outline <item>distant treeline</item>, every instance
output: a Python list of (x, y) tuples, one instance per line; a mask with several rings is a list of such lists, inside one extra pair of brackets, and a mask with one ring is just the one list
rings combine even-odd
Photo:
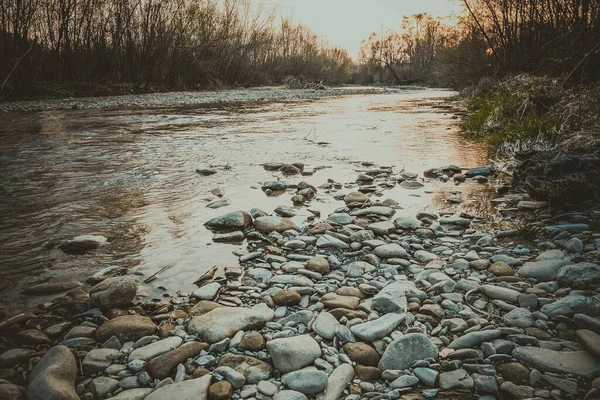
[(450, 26), (426, 14), (419, 14), (404, 18), (401, 29), (397, 32), (393, 30), (373, 34), (362, 42), (359, 64), (355, 79), (363, 83), (387, 83), (419, 80), (457, 87), (472, 85), (485, 76), (501, 77), (519, 73), (529, 73), (563, 78), (574, 83), (596, 82), (600, 80), (600, 0), (463, 0), (464, 12), (458, 17), (458, 24)]
[(124, 91), (148, 91), (166, 89), (191, 89), (243, 85), (279, 84), (288, 76), (302, 77), (304, 81), (314, 80), (334, 84), (346, 81), (352, 72), (353, 62), (346, 50), (332, 47), (308, 28), (289, 19), (278, 19), (274, 10), (257, 7), (249, 0), (0, 0), (0, 99), (9, 95), (48, 95), (47, 89), (58, 90), (60, 95), (70, 94), (68, 88), (94, 88), (94, 92), (111, 95), (117, 87)]

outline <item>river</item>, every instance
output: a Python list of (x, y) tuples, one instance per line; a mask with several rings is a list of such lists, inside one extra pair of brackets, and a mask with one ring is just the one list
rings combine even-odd
[[(174, 265), (149, 285), (141, 285), (141, 293), (159, 298), (164, 294), (188, 293), (196, 287), (191, 283), (214, 265), (238, 265), (233, 250), (243, 250), (243, 246), (212, 243), (212, 234), (202, 225), (210, 218), (232, 211), (259, 208), (271, 213), (278, 205), (291, 205), (291, 193), (269, 198), (260, 190), (261, 182), (282, 178), (280, 172), (266, 171), (261, 165), (270, 162), (302, 162), (315, 171), (312, 176), (285, 178), (295, 182), (305, 180), (318, 187), (329, 179), (342, 183), (353, 182), (365, 161), (421, 174), (425, 169), (451, 164), (467, 167), (487, 164), (485, 145), (461, 138), (452, 110), (447, 108), (456, 93), (448, 90), (410, 88), (319, 98), (266, 98), (218, 102), (172, 104), (160, 105), (160, 95), (154, 95), (155, 103), (114, 104), (103, 107), (53, 107), (37, 101), (35, 111), (5, 110), (0, 116), (1, 213), (0, 218), (0, 298), (8, 309), (22, 309), (51, 298), (23, 296), (18, 293), (34, 283), (72, 279), (84, 280), (105, 266), (118, 265), (129, 268), (143, 279), (166, 265)], [(399, 185), (383, 194), (398, 201), (404, 209), (399, 214), (411, 215), (420, 210), (440, 210), (450, 206), (445, 202), (448, 197), (462, 198), (463, 204), (478, 203), (477, 186), (468, 184), (456, 186), (452, 182), (435, 184), (433, 191), (403, 189)], [(84, 233), (107, 236), (109, 244), (85, 255), (67, 255), (56, 247), (64, 240)], [(344, 204), (322, 192), (310, 205), (325, 215)], [(221, 188), (231, 205), (217, 209), (206, 208), (214, 188)], [(197, 168), (213, 168), (218, 172), (211, 176), (198, 175)], [(302, 223), (310, 213), (300, 208), (296, 221)]]

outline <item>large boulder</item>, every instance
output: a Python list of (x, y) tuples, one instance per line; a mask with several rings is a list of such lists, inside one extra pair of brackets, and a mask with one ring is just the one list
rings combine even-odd
[(256, 329), (261, 328), (274, 317), (274, 311), (265, 304), (261, 303), (251, 308), (235, 307), (222, 307), (214, 309), (200, 316), (193, 317), (188, 326), (189, 332), (197, 335), (203, 340), (209, 343), (214, 343), (234, 336), (239, 330)]
[(111, 278), (107, 278), (93, 287), (90, 292), (90, 297), (91, 301), (94, 306), (106, 309), (116, 307), (123, 306), (131, 302), (135, 297), (137, 290), (137, 284), (132, 278), (126, 277), (115, 277)]
[(29, 381), (26, 394), (28, 400), (78, 400), (79, 398), (75, 389), (75, 381), (78, 369), (75, 358), (71, 352), (67, 347), (60, 345), (51, 348), (39, 361), (29, 376)]
[(595, 145), (576, 149), (533, 152), (517, 155), (522, 161), (513, 173), (513, 187), (523, 187), (533, 199), (538, 200), (551, 201), (553, 205), (568, 203), (579, 203), (600, 198), (600, 143)]

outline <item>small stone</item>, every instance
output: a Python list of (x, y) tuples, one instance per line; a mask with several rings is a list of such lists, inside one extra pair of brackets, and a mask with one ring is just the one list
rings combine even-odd
[(315, 359), (321, 356), (321, 348), (313, 338), (308, 335), (302, 335), (289, 338), (285, 338), (275, 339), (267, 342), (266, 346), (276, 369), (283, 373), (295, 371), (313, 363)]
[(262, 351), (265, 347), (265, 341), (262, 335), (258, 332), (251, 332), (246, 335), (243, 338), (239, 343), (238, 348), (243, 351), (248, 351), (255, 352)]
[(376, 367), (379, 363), (380, 359), (379, 355), (374, 348), (364, 343), (358, 342), (356, 343), (346, 343), (343, 347), (344, 352), (347, 354), (350, 359), (360, 365)]
[(287, 306), (294, 306), (300, 303), (301, 299), (301, 295), (297, 291), (291, 290), (281, 290), (274, 294), (272, 297), (276, 305)]
[(131, 302), (135, 297), (137, 290), (137, 284), (132, 278), (126, 277), (114, 277), (112, 278), (107, 278), (93, 287), (90, 292), (90, 298), (94, 306), (106, 309), (116, 307), (123, 306)]
[(233, 389), (231, 384), (224, 380), (215, 383), (210, 386), (208, 390), (208, 400), (225, 400), (230, 399), (233, 393)]
[(471, 389), (474, 385), (474, 381), (464, 369), (458, 369), (458, 370), (446, 372), (441, 373), (439, 377), (439, 384), (442, 389)]

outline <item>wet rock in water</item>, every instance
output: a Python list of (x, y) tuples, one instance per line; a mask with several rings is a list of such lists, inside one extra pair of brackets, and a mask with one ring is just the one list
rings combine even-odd
[(93, 287), (90, 292), (90, 298), (93, 305), (105, 309), (127, 305), (134, 299), (137, 291), (137, 284), (132, 278), (126, 277), (114, 277), (112, 278), (108, 278)]
[(283, 373), (296, 371), (313, 363), (317, 358), (321, 356), (321, 349), (319, 345), (313, 338), (308, 335), (302, 335), (288, 338), (281, 338), (268, 341), (266, 345), (274, 365), (276, 369)]
[(218, 171), (214, 169), (210, 168), (200, 168), (196, 169), (196, 173), (197, 173), (202, 176), (209, 176), (217, 174)]
[(582, 263), (567, 265), (561, 268), (558, 272), (556, 278), (560, 285), (564, 287), (570, 287), (574, 289), (587, 289), (591, 287), (600, 284), (600, 265), (588, 262), (582, 262)]
[(351, 381), (354, 376), (354, 371), (352, 367), (348, 364), (343, 364), (334, 369), (334, 370), (330, 375), (327, 382), (324, 394), (322, 400), (336, 400), (340, 399), (343, 393), (347, 386)]
[(43, 400), (50, 399), (73, 400), (80, 399), (75, 390), (75, 381), (77, 374), (77, 367), (75, 358), (69, 349), (64, 346), (55, 346), (50, 349), (39, 361), (29, 376), (29, 380), (26, 394), (28, 400)]
[(363, 204), (369, 200), (369, 197), (363, 193), (359, 192), (351, 192), (344, 197), (344, 202), (348, 205), (356, 203)]
[(230, 243), (241, 242), (243, 241), (245, 237), (243, 232), (239, 231), (235, 231), (233, 232), (223, 233), (219, 234), (215, 234), (212, 239), (214, 242), (221, 243)]
[(95, 273), (95, 274), (88, 278), (86, 282), (94, 285), (108, 278), (124, 275), (127, 271), (127, 269), (119, 266), (108, 266)]
[(262, 303), (251, 308), (235, 307), (228, 307), (218, 308), (200, 316), (193, 317), (188, 326), (188, 331), (199, 336), (204, 341), (211, 343), (218, 342), (226, 338), (231, 338), (240, 330), (260, 328), (273, 319), (275, 313), (266, 304)]
[(95, 250), (107, 242), (107, 238), (103, 236), (97, 235), (81, 235), (83, 236), (78, 236), (63, 242), (59, 245), (59, 249), (68, 254), (80, 255), (85, 253), (89, 251)]
[(95, 337), (98, 342), (104, 342), (114, 335), (122, 344), (130, 341), (134, 341), (143, 337), (152, 335), (157, 331), (157, 327), (150, 318), (137, 315), (123, 315), (105, 322), (96, 330)]
[(600, 196), (600, 144), (583, 148), (532, 152), (519, 156), (523, 160), (513, 173), (513, 187), (523, 187), (532, 198), (536, 200), (551, 201), (553, 205), (581, 203), (590, 200), (598, 200)]
[(228, 206), (232, 203), (227, 199), (218, 199), (213, 201), (212, 201), (206, 205), (207, 208), (216, 209), (227, 206)]
[(248, 356), (236, 355), (231, 353), (227, 353), (221, 357), (219, 361), (219, 368), (224, 366), (229, 367), (245, 376), (247, 384), (255, 384), (263, 380), (268, 380), (274, 368), (269, 364), (256, 358)]
[(355, 343), (348, 343), (343, 346), (343, 349), (350, 359), (360, 365), (376, 367), (379, 363), (380, 357), (376, 350), (372, 347), (364, 343), (359, 342)]
[(208, 221), (204, 224), (207, 228), (214, 230), (230, 230), (234, 231), (239, 230), (243, 230), (252, 226), (252, 217), (248, 212), (244, 211), (236, 211), (212, 219)]
[(29, 295), (48, 295), (55, 294), (63, 292), (82, 286), (82, 283), (78, 281), (63, 281), (61, 282), (52, 282), (39, 284), (29, 287), (22, 291), (22, 294)]
[(281, 233), (291, 229), (295, 229), (296, 227), (293, 221), (289, 219), (276, 216), (262, 216), (264, 217), (259, 217), (254, 220), (254, 228), (258, 231), (263, 234), (268, 234), (272, 232), (277, 232)]
[(408, 369), (413, 365), (415, 361), (423, 360), (431, 358), (437, 360), (438, 356), (438, 349), (429, 339), (426, 335), (417, 333), (409, 333), (395, 340), (388, 345), (379, 363), (379, 368), (383, 371), (393, 369)]
[(206, 375), (202, 377), (183, 381), (176, 383), (167, 385), (155, 390), (146, 397), (145, 400), (163, 400), (167, 399), (172, 400), (201, 399), (207, 399), (207, 393), (211, 383), (212, 377), (211, 375)]
[(207, 395), (208, 400), (225, 400), (230, 399), (233, 393), (233, 389), (231, 384), (228, 381), (224, 380), (215, 383), (210, 386), (208, 390), (208, 397)]
[(400, 187), (401, 187), (405, 189), (413, 190), (422, 188), (424, 185), (423, 183), (411, 180), (405, 180), (400, 183)]
[(551, 372), (559, 374), (571, 374), (588, 379), (592, 379), (600, 373), (600, 361), (586, 351), (555, 351), (547, 349), (534, 347), (519, 347), (512, 351), (512, 356), (520, 362), (544, 372)]
[(472, 178), (476, 176), (483, 176), (488, 177), (494, 174), (495, 172), (494, 168), (490, 166), (478, 166), (480, 167), (475, 167), (468, 170), (464, 175), (468, 178)]

